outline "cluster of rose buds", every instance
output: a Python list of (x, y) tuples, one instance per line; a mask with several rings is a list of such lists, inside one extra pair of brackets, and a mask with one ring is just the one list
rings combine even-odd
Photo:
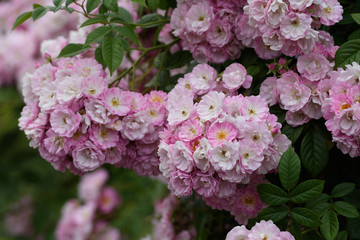
[(167, 95), (160, 91), (153, 91), (145, 96), (135, 92), (123, 91), (119, 88), (108, 88), (108, 78), (101, 66), (94, 59), (70, 58), (64, 58), (41, 66), (32, 74), (27, 73), (24, 78), (23, 94), (26, 105), (23, 110), (19, 122), (19, 126), (30, 140), (30, 145), (35, 148), (39, 148), (41, 156), (48, 161), (58, 170), (63, 171), (67, 168), (75, 174), (82, 174), (100, 167), (104, 162), (133, 169), (140, 175), (155, 175), (159, 174), (158, 165), (158, 158), (156, 153), (159, 131), (163, 129), (167, 115), (166, 106)]
[(320, 86), (320, 95), (322, 102), (322, 107), (321, 109), (326, 122), (325, 124), (328, 130), (332, 132), (333, 141), (337, 143), (337, 147), (345, 154), (348, 154), (352, 157), (360, 156), (360, 146), (359, 142), (360, 126), (360, 87), (359, 83), (360, 73), (360, 65), (354, 61), (351, 65), (347, 65), (345, 70), (340, 68), (336, 71), (333, 71), (330, 78), (323, 81)]
[[(265, 100), (258, 96), (245, 97), (237, 94), (236, 90), (242, 86), (249, 87), (251, 83), (251, 77), (246, 74), (246, 70), (242, 65), (235, 63), (226, 68), (222, 75), (221, 80), (217, 78), (217, 71), (205, 63), (195, 67), (191, 73), (185, 75), (168, 95), (167, 109), (169, 113), (168, 119), (169, 125), (161, 135), (161, 141), (158, 152), (160, 159), (160, 170), (167, 179), (169, 188), (175, 194), (179, 196), (191, 195), (194, 190), (209, 202), (215, 202), (223, 206), (217, 208), (230, 210), (236, 212), (236, 206), (229, 199), (239, 199), (239, 188), (245, 188), (244, 184), (248, 184), (254, 178), (258, 178), (272, 170), (276, 169), (282, 154), (286, 151), (290, 144), (286, 136), (280, 133), (281, 124), (277, 122), (277, 117), (271, 114)], [(254, 211), (250, 215), (254, 216)], [(217, 204), (208, 204), (212, 206)]]
[(228, 58), (235, 59), (240, 56), (243, 45), (235, 37), (235, 32), (237, 25), (236, 20), (242, 13), (242, 8), (245, 3), (229, 0), (204, 0), (200, 1), (177, 1), (177, 8), (175, 8), (171, 16), (171, 20), (170, 24), (173, 31), (174, 36), (182, 38), (182, 48), (189, 51), (193, 54), (194, 58), (201, 62), (208, 62), (221, 63), (227, 60)]
[(260, 58), (267, 59), (273, 59), (283, 54), (290, 56), (294, 56), (311, 53), (315, 46), (321, 46), (322, 39), (321, 32), (318, 30), (322, 24), (328, 26), (335, 24), (341, 20), (343, 11), (342, 7), (337, 0), (321, 0), (317, 1), (309, 0), (304, 1), (290, 0), (286, 1), (280, 0), (273, 1), (261, 0), (248, 0), (246, 5), (243, 9), (244, 14), (238, 16), (237, 20), (236, 37), (247, 47), (252, 47)]
[[(320, 48), (318, 48), (319, 52), (312, 52), (308, 54), (303, 54), (297, 59), (296, 68), (292, 70), (285, 70), (286, 64), (286, 60), (280, 71), (281, 76), (278, 78), (274, 76), (266, 78), (262, 84), (260, 90), (260, 96), (266, 99), (267, 103), (272, 106), (278, 103), (282, 109), (287, 110), (285, 119), (288, 124), (294, 127), (298, 126), (310, 121), (312, 119), (319, 119), (322, 117), (321, 108), (322, 103), (319, 94), (319, 88), (323, 81), (327, 81), (332, 71), (334, 64), (333, 60), (335, 52), (330, 53), (325, 49), (337, 49), (337, 47), (331, 48), (321, 48), (326, 52), (320, 53)], [(331, 36), (327, 33), (328, 46), (333, 46), (333, 41)]]

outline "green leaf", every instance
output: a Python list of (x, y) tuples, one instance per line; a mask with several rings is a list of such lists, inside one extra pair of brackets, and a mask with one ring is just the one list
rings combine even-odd
[(119, 7), (118, 12), (118, 13), (119, 14), (115, 15), (124, 21), (128, 23), (133, 23), (133, 21), (134, 21), (132, 16), (125, 8), (121, 7)]
[(33, 9), (39, 8), (40, 7), (44, 7), (42, 5), (35, 3), (33, 5)]
[(101, 0), (88, 0), (86, 3), (86, 10), (89, 14), (92, 11), (100, 4)]
[(53, 0), (53, 2), (54, 6), (59, 7), (66, 1), (64, 0)]
[(170, 55), (167, 57), (167, 61), (165, 63), (165, 68), (170, 69), (178, 68), (182, 67), (190, 62), (193, 58), (191, 53), (187, 51), (179, 51), (175, 53)]
[(290, 232), (294, 237), (297, 240), (301, 240), (302, 238), (302, 231), (298, 223), (294, 222), (293, 222), (290, 227)]
[(357, 24), (360, 24), (360, 13), (353, 13), (355, 14), (351, 14), (351, 16), (355, 21)]
[(80, 28), (91, 25), (100, 23), (104, 24), (108, 23), (107, 19), (104, 17), (94, 17), (96, 18), (91, 18), (87, 20), (83, 23), (82, 24), (80, 27)]
[(291, 127), (290, 125), (286, 124), (285, 125), (281, 130), (281, 133), (285, 134), (292, 142), (294, 145), (295, 143), (301, 134), (303, 130), (303, 125), (296, 127)]
[(65, 6), (68, 7), (72, 2), (73, 4), (73, 0), (66, 0)]
[(19, 16), (18, 16), (13, 25), (12, 30), (14, 30), (16, 28), (28, 19), (32, 17), (32, 11), (28, 11), (30, 12), (25, 12), (23, 13)]
[(258, 214), (257, 218), (268, 221), (268, 220), (272, 220), (273, 222), (277, 222), (281, 220), (287, 216), (288, 214), (288, 208), (284, 206), (270, 206), (265, 208), (259, 213)]
[(360, 37), (360, 29), (357, 30), (353, 32), (349, 35), (348, 40), (359, 39)]
[(122, 46), (123, 44), (124, 51), (129, 52), (131, 51), (129, 42), (127, 41), (125, 40), (127, 39), (121, 38)]
[(147, 7), (146, 2), (146, 0), (132, 0), (132, 2), (137, 3), (145, 7)]
[(260, 197), (263, 202), (270, 205), (280, 205), (285, 203), (288, 201), (288, 197), (286, 192), (277, 186), (269, 183), (264, 183), (259, 185), (258, 184), (257, 190)]
[(149, 0), (147, 1), (148, 3), (149, 8), (155, 11), (158, 7), (159, 9), (160, 0)]
[(318, 197), (313, 199), (307, 202), (306, 203), (305, 208), (307, 208), (312, 210), (315, 212), (321, 214), (319, 215), (323, 215), (323, 213), (331, 208), (331, 204), (327, 202), (331, 199), (330, 195), (323, 193)]
[(351, 239), (360, 239), (360, 219), (358, 218), (350, 218), (348, 219), (347, 220), (346, 227), (347, 231), (349, 234)]
[(335, 239), (336, 240), (347, 240), (348, 238), (348, 233), (346, 231), (343, 231), (339, 232)]
[(309, 227), (316, 227), (320, 225), (321, 223), (318, 214), (309, 209), (303, 208), (296, 207), (298, 208), (293, 208), (291, 211), (291, 217), (298, 223), (304, 226)]
[(109, 69), (111, 75), (117, 68), (118, 68), (122, 61), (124, 53), (124, 51), (121, 40), (118, 38), (114, 38), (111, 36), (105, 36), (102, 48), (102, 52), (104, 61), (106, 65)]
[(152, 13), (144, 16), (135, 23), (142, 26), (144, 28), (150, 28), (158, 26), (163, 25), (166, 23), (164, 22), (159, 23), (159, 20), (164, 20), (164, 18), (159, 15), (155, 14), (156, 13)]
[(308, 131), (304, 137), (301, 144), (300, 154), (303, 165), (308, 172), (314, 177), (321, 173), (326, 166), (328, 161), (329, 155), (327, 145), (324, 138), (319, 132), (315, 131)]
[(359, 213), (356, 207), (351, 204), (344, 201), (338, 201), (333, 204), (333, 206), (334, 210), (340, 214), (346, 217), (351, 218), (355, 218), (359, 217)]
[(95, 50), (94, 57), (95, 55), (95, 60), (105, 68), (105, 65), (104, 60), (102, 54), (102, 45), (99, 45)]
[(314, 205), (310, 205), (309, 207), (306, 207), (311, 210), (312, 210), (320, 215), (322, 215), (327, 211), (331, 209), (331, 204), (327, 202), (321, 202)]
[(252, 76), (253, 77), (257, 75), (257, 73), (258, 75), (260, 71), (260, 67), (256, 65), (253, 65), (249, 66), (246, 68), (247, 74)]
[(140, 45), (139, 41), (138, 36), (135, 32), (135, 31), (126, 27), (118, 26), (113, 27), (113, 29), (120, 34), (119, 35), (124, 37), (135, 43), (135, 44), (139, 46)]
[(63, 9), (70, 13), (72, 13), (74, 10), (74, 8), (68, 7), (64, 7)]
[(343, 197), (347, 195), (352, 192), (355, 188), (356, 185), (353, 183), (349, 183), (345, 182), (337, 185), (332, 189), (331, 194), (333, 198), (338, 198)]
[(346, 64), (350, 64), (353, 62), (359, 62), (360, 60), (360, 39), (355, 39), (347, 42), (340, 46), (340, 48), (336, 51), (335, 58), (335, 67), (340, 67), (344, 68)]
[(333, 211), (327, 211), (323, 216), (321, 219), (322, 225), (320, 226), (320, 230), (322, 234), (326, 240), (332, 240), (337, 236), (339, 229), (339, 224), (337, 216), (335, 212)]
[(91, 32), (89, 33), (87, 37), (84, 45), (88, 45), (92, 43), (96, 42), (103, 37), (112, 30), (111, 29), (111, 28), (104, 26), (102, 26), (95, 29)]
[(343, 197), (345, 201), (350, 203), (357, 207), (359, 210), (360, 208), (360, 189), (354, 189), (351, 193)]
[(32, 17), (34, 21), (35, 21), (45, 15), (45, 14), (50, 10), (42, 6), (39, 6), (35, 8), (32, 14)]
[(63, 48), (60, 53), (58, 57), (57, 58), (67, 57), (71, 57), (79, 54), (88, 49), (90, 47), (85, 47), (81, 44), (69, 44)]
[(301, 165), (300, 160), (297, 154), (293, 151), (291, 146), (290, 146), (287, 151), (283, 154), (280, 160), (279, 167), (279, 177), (282, 185), (285, 189), (290, 190), (295, 187), (298, 181), (300, 175)]
[(306, 203), (306, 206), (308, 206), (318, 203), (323, 203), (327, 202), (331, 199), (330, 195), (326, 194), (327, 193), (322, 193), (320, 196), (315, 199), (311, 200)]
[(320, 180), (309, 180), (300, 184), (294, 189), (290, 192), (289, 196), (291, 201), (295, 203), (303, 203), (308, 201), (320, 195), (321, 194), (324, 187), (324, 181)]
[(105, 6), (108, 10), (110, 10), (114, 12), (118, 12), (118, 4), (117, 0), (103, 0), (103, 2)]

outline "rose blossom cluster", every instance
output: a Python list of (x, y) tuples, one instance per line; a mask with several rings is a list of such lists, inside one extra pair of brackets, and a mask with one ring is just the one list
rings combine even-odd
[(244, 14), (237, 16), (237, 27), (235, 33), (236, 37), (241, 43), (247, 47), (252, 47), (260, 58), (267, 59), (273, 59), (283, 54), (290, 56), (295, 56), (312, 52), (314, 47), (321, 46), (322, 37), (322, 33), (318, 30), (322, 24), (328, 26), (330, 26), (338, 22), (342, 19), (343, 8), (337, 0), (275, 0), (271, 1), (265, 0), (248, 0), (247, 5), (243, 8)]
[(238, 226), (233, 228), (227, 235), (225, 240), (235, 240), (239, 239), (246, 240), (271, 239), (286, 240), (292, 240), (296, 239), (292, 236), (292, 234), (286, 231), (280, 231), (280, 230), (271, 220), (267, 221), (262, 220), (262, 221), (257, 223), (253, 226), (251, 230), (247, 230), (245, 226)]
[(76, 174), (82, 174), (95, 169), (106, 163), (133, 169), (140, 175), (157, 175), (159, 171), (158, 166), (159, 162), (156, 151), (160, 132), (163, 128), (167, 114), (166, 108), (167, 94), (161, 91), (153, 91), (144, 96), (140, 93), (124, 91), (116, 87), (108, 88), (108, 76), (94, 59), (73, 57), (56, 60), (38, 67), (33, 74), (27, 73), (24, 78), (23, 94), (26, 105), (23, 110), (19, 122), (19, 126), (30, 140), (30, 147), (39, 148), (41, 156), (52, 164), (59, 172), (67, 169)]
[(338, 70), (331, 73), (330, 78), (322, 81), (319, 88), (320, 90), (320, 97), (322, 101), (322, 106), (321, 110), (326, 121), (325, 125), (332, 134), (333, 141), (337, 143), (337, 147), (345, 154), (348, 154), (352, 157), (360, 156), (360, 141), (359, 137), (360, 133), (360, 86), (359, 82), (360, 76), (360, 65), (354, 61), (351, 65), (346, 65), (346, 69), (339, 68)]
[[(335, 53), (331, 54), (325, 51), (324, 53), (313, 52), (308, 54), (301, 55), (297, 60), (296, 66), (293, 70), (283, 71), (285, 68), (280, 71), (281, 75), (278, 79), (276, 76), (266, 78), (260, 88), (260, 96), (266, 99), (267, 103), (271, 106), (279, 104), (282, 109), (287, 110), (285, 119), (288, 124), (294, 127), (298, 126), (310, 121), (312, 119), (320, 119), (322, 116), (321, 107), (322, 103), (319, 95), (320, 93), (319, 86), (321, 86), (321, 82), (329, 77), (334, 65), (333, 60)], [(333, 45), (332, 37), (328, 35), (330, 41), (328, 45)], [(282, 65), (286, 65), (282, 59), (280, 57), (279, 64)]]
[(242, 13), (242, 8), (245, 4), (245, 1), (221, 0), (197, 0), (183, 1), (177, 0), (177, 6), (172, 12), (170, 25), (173, 30), (173, 35), (182, 39), (181, 45), (183, 49), (188, 50), (193, 54), (194, 58), (201, 62), (207, 62), (222, 63), (229, 59), (235, 60), (240, 56), (243, 45), (235, 37), (235, 29), (238, 25), (236, 20)]
[(108, 178), (108, 174), (104, 169), (100, 169), (94, 172), (84, 175), (81, 179), (78, 189), (79, 199), (71, 199), (65, 204), (62, 210), (62, 214), (55, 231), (56, 239), (61, 240), (84, 240), (97, 239), (120, 240), (120, 232), (116, 229), (110, 226), (107, 221), (103, 220), (121, 204), (121, 201), (115, 189), (111, 187), (105, 187), (104, 185)]
[(33, 3), (42, 4), (52, 4), (51, 1), (34, 1), (12, 0), (10, 1), (4, 1), (0, 2), (0, 45), (2, 46), (0, 49), (0, 86), (5, 85), (13, 84), (21, 79), (25, 72), (29, 71), (34, 69), (37, 62), (41, 62), (39, 49), (42, 41), (59, 36), (67, 36), (70, 30), (75, 29), (78, 16), (77, 14), (73, 14), (63, 11), (57, 13), (49, 12), (42, 18), (33, 23), (27, 22), (22, 24), (12, 32), (11, 29), (17, 17), (24, 12), (31, 10)]
[(173, 195), (170, 194), (169, 196), (162, 200), (158, 200), (156, 203), (154, 217), (152, 222), (153, 226), (152, 236), (147, 236), (141, 240), (146, 240), (150, 239), (157, 240), (159, 239), (164, 240), (194, 240), (196, 236), (196, 230), (193, 224), (193, 214), (183, 208), (182, 202)]
[[(197, 65), (192, 72), (185, 75), (168, 95), (167, 109), (168, 113), (168, 127), (160, 134), (161, 140), (158, 152), (160, 159), (160, 170), (168, 182), (168, 186), (176, 196), (186, 196), (191, 195), (193, 190), (203, 197), (208, 204), (214, 208), (230, 210), (236, 217), (238, 213), (245, 216), (237, 216), (239, 222), (246, 222), (248, 216), (255, 216), (261, 209), (263, 205), (254, 203), (260, 201), (254, 188), (247, 188), (245, 184), (261, 182), (262, 175), (277, 168), (279, 160), (291, 143), (286, 136), (280, 133), (281, 124), (277, 122), (277, 117), (269, 113), (269, 109), (265, 100), (258, 96), (247, 96), (237, 95), (237, 91), (241, 86), (246, 88), (250, 87), (252, 77), (246, 74), (246, 70), (241, 64), (235, 63), (227, 67), (219, 79), (216, 70), (206, 64)], [(248, 211), (238, 211), (239, 205), (248, 202), (255, 207)], [(242, 201), (239, 196), (248, 194), (252, 196), (249, 200)]]

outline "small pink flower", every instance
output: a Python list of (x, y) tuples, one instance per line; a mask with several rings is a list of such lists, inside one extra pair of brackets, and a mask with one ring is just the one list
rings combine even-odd
[(235, 126), (232, 124), (228, 122), (215, 122), (209, 129), (207, 134), (209, 140), (212, 145), (220, 145), (226, 142), (231, 142), (237, 136), (238, 132)]
[(90, 135), (89, 138), (99, 147), (104, 150), (108, 148), (115, 147), (117, 143), (119, 140), (119, 132), (105, 127), (106, 126), (102, 125), (93, 124), (90, 130), (89, 131)]
[(222, 47), (230, 42), (230, 41), (233, 36), (232, 31), (232, 27), (228, 22), (224, 21), (212, 21), (211, 25), (208, 31), (207, 32), (206, 38), (209, 43), (213, 46)]
[(202, 99), (198, 105), (197, 108), (197, 113), (198, 113), (201, 120), (205, 120), (206, 121), (214, 119), (221, 113), (223, 101), (225, 97), (225, 94), (221, 92), (221, 93), (213, 91), (211, 91), (211, 92), (202, 97)]
[(247, 240), (249, 235), (250, 231), (246, 229), (247, 228), (243, 225), (241, 226), (237, 226), (232, 229), (227, 235), (225, 240), (239, 240), (237, 239)]
[(184, 141), (190, 141), (196, 138), (202, 134), (203, 127), (201, 123), (197, 120), (195, 119), (191, 119), (186, 121), (182, 124), (182, 125), (179, 132), (179, 138)]
[(91, 171), (101, 166), (105, 160), (105, 156), (103, 152), (97, 147), (92, 143), (90, 141), (86, 141), (86, 142), (80, 144), (74, 149), (72, 153), (74, 166), (78, 169), (86, 172)]
[(99, 197), (98, 202), (98, 206), (101, 212), (105, 214), (109, 214), (112, 211), (118, 206), (120, 205), (120, 199), (115, 189), (111, 187), (105, 187), (102, 191)]
[(194, 162), (191, 151), (180, 141), (177, 141), (173, 147), (172, 156), (172, 160), (177, 169), (181, 170), (181, 171), (189, 173), (193, 170), (194, 164)]
[(206, 31), (210, 28), (211, 22), (213, 20), (214, 16), (212, 7), (207, 3), (205, 2), (201, 2), (199, 3), (191, 6), (191, 7), (188, 11), (185, 16), (185, 25), (187, 30), (190, 31), (197, 33), (202, 33)]
[(212, 148), (210, 148), (208, 153), (211, 165), (218, 171), (220, 170), (224, 171), (228, 171), (233, 169), (239, 159), (239, 143), (237, 142), (226, 142), (221, 145), (217, 145)]
[(206, 197), (210, 197), (218, 191), (219, 185), (218, 187), (218, 182), (213, 176), (199, 172), (198, 172), (193, 179), (193, 183), (194, 189), (196, 192), (202, 196)]
[(130, 111), (130, 109), (128, 99), (126, 92), (123, 91), (118, 88), (112, 88), (108, 89), (104, 89), (106, 90), (102, 93), (101, 99), (102, 101), (108, 108), (111, 113), (120, 116), (126, 116)]
[(278, 227), (270, 220), (266, 222), (267, 221), (262, 220), (260, 223), (256, 223), (256, 225), (252, 228), (250, 233), (248, 237), (249, 237), (249, 240), (268, 239), (280, 239), (280, 231)]
[(321, 23), (327, 26), (333, 25), (334, 24), (338, 22), (342, 19), (343, 9), (339, 2), (336, 0), (324, 0), (324, 4), (320, 4), (318, 9), (317, 14), (319, 15)]
[(241, 87), (242, 86), (245, 88), (249, 88), (251, 84), (252, 80), (252, 76), (247, 75), (247, 72), (243, 65), (242, 65), (238, 63), (233, 63), (225, 69), (225, 70), (222, 77), (223, 85), (226, 88), (230, 90), (235, 90)]
[(88, 78), (85, 78), (82, 83), (83, 92), (85, 96), (97, 98), (98, 96), (102, 94), (107, 87), (107, 85), (104, 79), (96, 77), (92, 77)]
[(330, 69), (330, 62), (322, 55), (320, 55), (315, 53), (311, 53), (309, 54), (300, 56), (298, 59), (297, 64), (297, 68), (300, 74), (304, 77), (311, 81), (318, 81), (326, 77), (326, 76)]
[(51, 113), (50, 118), (50, 123), (54, 132), (63, 137), (70, 137), (75, 133), (78, 128), (80, 124), (81, 118), (79, 114), (76, 114), (71, 110), (67, 108), (63, 107), (58, 107)]
[(86, 202), (90, 202), (97, 201), (97, 200), (100, 195), (101, 190), (105, 183), (108, 179), (109, 175), (107, 171), (103, 169), (98, 170), (91, 173), (88, 173), (81, 177), (78, 187), (78, 191), (79, 197), (82, 200)]
[(302, 13), (290, 12), (283, 20), (280, 25), (280, 30), (282, 35), (287, 39), (289, 39), (295, 41), (305, 36), (305, 33), (311, 28), (312, 18), (308, 15), (304, 13)]

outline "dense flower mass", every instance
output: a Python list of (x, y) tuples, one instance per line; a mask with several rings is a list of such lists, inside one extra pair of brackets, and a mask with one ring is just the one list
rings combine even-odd
[(221, 63), (227, 60), (228, 58), (235, 59), (239, 57), (243, 46), (239, 40), (235, 38), (235, 32), (237, 25), (236, 20), (242, 13), (242, 8), (245, 4), (245, 1), (241, 1), (237, 2), (233, 1), (213, 0), (204, 0), (200, 1), (177, 1), (177, 8), (175, 8), (172, 14), (170, 23), (174, 36), (182, 38), (182, 46), (183, 48), (191, 51), (196, 59), (202, 62), (209, 62)]
[(260, 88), (260, 96), (266, 99), (267, 103), (272, 106), (278, 103), (282, 109), (287, 110), (286, 116), (286, 120), (288, 124), (294, 127), (301, 125), (313, 119), (320, 119), (322, 116), (321, 109), (322, 103), (320, 99), (320, 86), (329, 78), (333, 68), (335, 52), (338, 47), (334, 47), (334, 42), (331, 36), (325, 32), (321, 33), (324, 40), (324, 45), (311, 53), (300, 55), (295, 65), (288, 70), (288, 64), (285, 59), (281, 58), (272, 71), (279, 71), (280, 77), (273, 76), (265, 79)]
[(354, 61), (351, 65), (346, 65), (346, 69), (338, 69), (338, 71), (333, 71), (330, 78), (323, 81), (320, 87), (320, 97), (322, 101), (322, 107), (321, 109), (326, 122), (325, 124), (328, 130), (332, 132), (333, 141), (337, 143), (337, 147), (345, 154), (348, 154), (352, 157), (360, 156), (360, 146), (359, 142), (360, 126), (360, 87), (359, 83), (360, 73), (360, 65)]
[(290, 0), (288, 1), (277, 0), (273, 1), (259, 0), (247, 0), (248, 4), (243, 8), (244, 14), (237, 18), (238, 22), (236, 36), (246, 47), (252, 47), (260, 58), (267, 59), (272, 59), (284, 54), (288, 56), (293, 56), (311, 53), (315, 47), (322, 44), (322, 31), (318, 30), (322, 24), (329, 26), (334, 24), (342, 19), (343, 9), (337, 0), (303, 1)]
[[(62, 210), (62, 214), (57, 226), (55, 234), (57, 240), (82, 240), (97, 239), (120, 240), (120, 232), (115, 228), (111, 227), (107, 221), (105, 221), (108, 215), (120, 205), (120, 199), (115, 189), (111, 187), (103, 187), (108, 178), (108, 174), (104, 169), (100, 169), (95, 172), (83, 176), (80, 182), (78, 191), (79, 193), (79, 199), (72, 199), (66, 202)], [(82, 205), (80, 201), (84, 202)]]
[(23, 110), (19, 122), (19, 126), (30, 140), (30, 145), (35, 148), (39, 148), (41, 156), (48, 161), (59, 171), (63, 171), (67, 168), (75, 174), (81, 174), (95, 169), (106, 163), (133, 169), (141, 176), (159, 174), (158, 165), (158, 158), (156, 152), (159, 131), (163, 129), (167, 115), (166, 108), (167, 95), (160, 91), (154, 91), (144, 96), (140, 93), (124, 91), (119, 88), (107, 88), (109, 78), (102, 68), (94, 59), (80, 58), (67, 58), (42, 65), (32, 74), (27, 73), (23, 80), (24, 84), (23, 93), (26, 105)]
[(233, 228), (227, 235), (225, 240), (237, 240), (239, 239), (246, 240), (271, 239), (286, 240), (292, 240), (296, 239), (292, 236), (292, 234), (286, 231), (281, 231), (271, 220), (267, 221), (262, 220), (262, 221), (257, 223), (253, 226), (251, 230), (247, 230), (245, 226), (238, 226)]
[(288, 56), (293, 56), (311, 53), (316, 45), (321, 45), (321, 31), (318, 30), (322, 24), (328, 26), (335, 24), (342, 19), (343, 9), (337, 0), (303, 1), (289, 1), (277, 0), (273, 1), (259, 0), (238, 1), (224, 0), (178, 1), (177, 7), (173, 12), (171, 18), (171, 25), (174, 35), (182, 39), (182, 47), (191, 51), (193, 55), (198, 61), (207, 62), (221, 63), (229, 59), (237, 59), (240, 55), (240, 51), (244, 46), (254, 48), (259, 57), (265, 59), (272, 59), (284, 54)]
[(265, 100), (258, 96), (247, 96), (237, 95), (237, 89), (241, 87), (249, 88), (252, 79), (246, 72), (242, 65), (235, 63), (226, 68), (221, 79), (217, 78), (216, 70), (205, 64), (197, 65), (192, 72), (185, 75), (168, 95), (167, 109), (169, 113), (167, 129), (161, 133), (161, 141), (158, 152), (160, 159), (160, 171), (168, 180), (169, 187), (177, 196), (184, 196), (191, 195), (193, 190), (203, 197), (208, 204), (213, 207), (230, 211), (237, 217), (238, 221), (244, 223), (250, 217), (255, 217), (263, 206), (255, 190), (256, 185), (263, 181), (261, 176), (272, 170), (276, 169), (281, 156), (289, 146), (290, 142), (285, 135), (280, 133), (281, 124), (277, 122), (277, 117), (269, 113), (269, 109)]

